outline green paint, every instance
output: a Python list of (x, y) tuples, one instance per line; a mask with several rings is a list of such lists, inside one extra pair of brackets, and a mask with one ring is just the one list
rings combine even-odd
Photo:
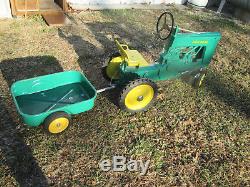
[(188, 72), (196, 71), (208, 67), (215, 52), (218, 43), (221, 37), (221, 34), (217, 32), (190, 33), (185, 33), (179, 32), (179, 28), (176, 26), (173, 32), (167, 42), (158, 60), (154, 63), (147, 66), (140, 66), (132, 67), (127, 65), (126, 60), (120, 64), (120, 69), (121, 79), (128, 77), (128, 74), (134, 74), (135, 76), (148, 78), (154, 80), (154, 81), (175, 79), (180, 77), (184, 74)]
[[(13, 84), (11, 88), (11, 92), (18, 111), (21, 115), (25, 123), (31, 126), (37, 126), (41, 124), (47, 116), (56, 111), (63, 111), (69, 114), (77, 114), (91, 109), (94, 105), (94, 101), (96, 97), (96, 90), (87, 79), (84, 75), (76, 71), (70, 71), (68, 72), (62, 72), (20, 81)], [(185, 73), (199, 70), (208, 66), (216, 49), (216, 47), (221, 37), (221, 34), (217, 32), (195, 33), (180, 33), (178, 27), (175, 27), (174, 31), (171, 35), (161, 54), (156, 62), (152, 64), (140, 66), (140, 61), (137, 66), (128, 66), (129, 62), (122, 60), (117, 68), (119, 68), (120, 74), (120, 79), (116, 82), (121, 85), (129, 79), (132, 79), (142, 77), (151, 79), (155, 81), (175, 79), (180, 77)], [(138, 60), (142, 58), (134, 58)], [(69, 100), (73, 97), (73, 101)]]
[(87, 79), (84, 75), (79, 72), (75, 71), (69, 71), (65, 72), (57, 73), (19, 81), (13, 84), (11, 88), (11, 92), (18, 111), (27, 125), (33, 126), (37, 126), (41, 124), (48, 115), (57, 111), (63, 111), (69, 114), (77, 114), (91, 109), (94, 105), (94, 101), (96, 97), (96, 90)]
[(81, 83), (71, 83), (73, 84), (69, 84), (57, 87), (47, 90), (30, 94), (18, 96), (17, 95), (16, 100), (21, 111), (25, 114), (34, 115), (59, 108), (64, 107), (68, 105), (77, 103), (82, 101), (87, 100), (90, 98), (88, 94), (85, 90)]

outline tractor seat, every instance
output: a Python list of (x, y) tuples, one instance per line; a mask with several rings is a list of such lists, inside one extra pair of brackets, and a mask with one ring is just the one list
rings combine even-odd
[(148, 63), (140, 53), (136, 50), (131, 50), (127, 49), (129, 50), (125, 50), (125, 52), (127, 56), (127, 60), (128, 66), (146, 66), (150, 65)]
[(126, 58), (126, 60), (128, 64), (128, 66), (148, 66), (149, 64), (137, 50), (130, 50), (128, 46), (129, 45), (123, 44), (119, 44), (121, 43), (117, 40), (119, 39), (115, 39), (115, 42), (118, 48), (121, 55), (125, 60)]

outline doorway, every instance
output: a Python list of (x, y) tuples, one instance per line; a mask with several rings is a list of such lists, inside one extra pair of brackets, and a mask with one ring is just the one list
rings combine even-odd
[(64, 24), (67, 19), (64, 13), (68, 11), (68, 7), (66, 1), (67, 0), (11, 0), (12, 14), (15, 16), (25, 16), (38, 14), (42, 15), (48, 25), (60, 25)]

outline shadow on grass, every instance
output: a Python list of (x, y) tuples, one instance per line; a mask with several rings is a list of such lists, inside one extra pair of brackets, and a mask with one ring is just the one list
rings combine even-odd
[[(107, 59), (110, 54), (110, 52), (108, 52), (109, 48), (104, 48), (105, 52), (104, 52), (81, 36), (76, 34), (70, 33), (72, 32), (65, 29), (58, 29), (58, 34), (61, 38), (65, 40), (70, 44), (72, 45), (75, 51), (78, 56), (78, 63), (81, 69), (88, 79), (94, 85), (96, 89), (100, 89), (109, 86), (109, 81), (107, 81), (103, 78), (103, 74), (102, 67), (105, 61), (105, 59)], [(109, 99), (112, 103), (116, 104), (113, 98), (115, 98), (114, 93), (116, 93), (111, 90), (108, 92), (112, 94), (108, 94), (104, 93), (102, 94)], [(114, 43), (109, 41), (106, 37), (106, 41), (100, 44), (104, 45), (105, 42), (110, 44), (108, 45), (110, 46), (114, 45)], [(97, 37), (103, 37), (103, 35), (99, 36), (94, 36)]]
[(204, 18), (199, 17), (201, 16), (194, 15), (190, 15), (193, 21), (198, 22), (203, 27), (205, 31), (217, 31), (222, 29), (224, 30), (228, 30), (233, 31), (237, 33), (246, 34), (250, 34), (250, 30), (248, 29), (246, 29), (241, 26), (234, 21), (229, 19), (227, 19), (220, 17), (213, 16)]
[[(150, 52), (149, 48), (147, 47), (150, 45), (154, 48), (162, 48), (165, 43), (166, 42), (161, 40), (157, 37), (156, 30), (156, 26), (157, 20), (156, 16), (154, 21), (151, 26), (148, 20), (141, 20), (140, 17), (141, 15), (134, 15), (134, 11), (130, 10), (121, 11), (113, 10), (112, 11), (108, 10), (105, 10), (101, 12), (103, 16), (112, 20), (113, 28), (113, 32), (116, 33), (123, 38), (127, 40), (132, 42), (132, 45), (138, 49), (143, 51)], [(142, 10), (142, 15), (144, 14), (151, 14)], [(147, 25), (147, 27), (142, 27), (142, 25)], [(149, 24), (152, 28), (148, 28)], [(161, 12), (160, 11), (158, 16), (160, 16)], [(123, 33), (121, 29), (123, 29), (124, 33)], [(138, 16), (138, 20), (137, 21), (137, 16)], [(105, 25), (108, 23), (104, 23)], [(140, 23), (137, 22), (140, 21)]]
[(91, 22), (93, 23), (88, 23), (86, 24), (87, 26), (94, 35), (96, 40), (101, 43), (104, 48), (105, 53), (109, 53), (110, 54), (118, 51), (117, 50), (114, 40), (113, 42), (113, 40), (112, 35), (117, 37), (129, 43), (129, 47), (131, 48), (135, 48), (140, 51), (146, 52), (150, 52), (147, 43), (152, 40), (152, 36), (146, 33), (142, 30), (139, 31), (134, 29), (130, 26), (118, 24), (114, 22)]
[(247, 118), (250, 118), (250, 91), (245, 88), (227, 79), (220, 75), (216, 72), (212, 72), (207, 75), (206, 81), (206, 85), (209, 90), (217, 97), (221, 100), (228, 105), (233, 107), (234, 108), (239, 112), (245, 114)]
[[(207, 88), (217, 97), (221, 100), (228, 105), (233, 107), (239, 112), (246, 115), (248, 119), (250, 116), (250, 91), (238, 84), (230, 78), (230, 74), (227, 74), (227, 76), (224, 76), (218, 72), (214, 70), (208, 74), (206, 81), (207, 83)], [(194, 15), (196, 16), (191, 16), (193, 20), (200, 23), (204, 30), (209, 30), (216, 31), (220, 30), (227, 31), (232, 31), (236, 33), (245, 34), (250, 34), (250, 30), (248, 28), (244, 28), (243, 26), (232, 20), (214, 16), (215, 17), (207, 17), (201, 20), (200, 16)], [(247, 61), (243, 63), (239, 66), (234, 62), (236, 57), (245, 57), (247, 60), (249, 55), (239, 46), (239, 42), (241, 42), (236, 35), (231, 34), (232, 39), (222, 35), (222, 39), (226, 40), (221, 43), (226, 42), (223, 44), (232, 47), (234, 51), (241, 50), (240, 53), (233, 54), (232, 52), (228, 51), (219, 51), (223, 59), (224, 56), (228, 58), (228, 65), (234, 67), (233, 71), (228, 68), (226, 68), (222, 71), (226, 72), (231, 71), (230, 73), (241, 73), (245, 71), (245, 67), (247, 67)], [(228, 48), (223, 46), (224, 50)]]
[[(106, 57), (116, 51), (115, 44), (107, 35), (115, 34), (123, 39), (127, 40), (133, 44), (135, 48), (146, 53), (150, 53), (150, 51), (145, 43), (153, 41), (153, 35), (148, 33), (144, 30), (139, 29), (134, 25), (128, 21), (123, 16), (119, 16), (119, 12), (113, 11), (111, 16), (109, 11), (102, 11), (103, 16), (109, 17), (113, 22), (98, 22), (86, 23), (87, 28), (91, 31), (95, 38), (104, 48), (104, 54), (98, 52), (99, 49), (89, 42), (84, 39), (80, 36), (72, 35), (70, 37), (66, 37), (59, 33), (59, 35), (68, 41), (74, 48), (79, 57), (78, 62), (83, 71), (91, 81), (99, 87), (102, 87), (103, 82), (100, 69)], [(246, 90), (231, 82), (229, 82), (221, 76), (215, 73), (207, 77), (207, 88), (212, 91), (213, 94), (217, 96), (223, 101), (237, 110), (244, 113), (249, 117), (249, 94)], [(215, 17), (207, 18), (203, 20), (198, 16), (192, 16), (193, 20), (200, 23), (205, 30), (210, 29), (216, 30), (220, 28), (236, 31), (244, 34), (250, 32), (234, 22), (226, 19), (222, 19)], [(113, 94), (106, 94), (111, 96)], [(114, 95), (111, 97), (115, 97), (115, 93)]]
[(99, 59), (100, 57), (100, 53), (98, 48), (94, 45), (87, 41), (82, 37), (79, 35), (73, 34), (69, 31), (66, 29), (62, 29), (58, 28), (58, 34), (61, 38), (65, 40), (70, 44), (72, 45), (75, 51), (78, 56), (78, 63), (81, 69), (90, 81), (98, 86), (98, 87), (102, 85), (98, 84), (100, 83), (100, 77), (97, 76), (99, 76), (101, 71), (100, 68), (102, 64), (101, 64)]
[(63, 69), (58, 61), (55, 57), (51, 56), (29, 56), (31, 57), (26, 57), (13, 59), (3, 60), (0, 64), (0, 69), (2, 73), (5, 80), (8, 83), (9, 87), (16, 81), (35, 77), (54, 73), (63, 71)]
[[(13, 102), (10, 102), (11, 98), (7, 98), (5, 99), (0, 97), (0, 112), (1, 116), (0, 133), (0, 146), (1, 154), (5, 157), (3, 162), (10, 170), (11, 174), (16, 180), (19, 185), (23, 187), (34, 186), (49, 186), (47, 179), (33, 155), (31, 149), (25, 142), (22, 136), (22, 132), (18, 132), (16, 119), (16, 114), (12, 113), (14, 106)], [(49, 56), (32, 56), (34, 57), (17, 58), (15, 59), (5, 60), (0, 63), (0, 69), (2, 73), (4, 78), (8, 85), (10, 87), (15, 81), (25, 79), (57, 72), (64, 71), (55, 57)], [(1, 88), (5, 86), (2, 84)]]
[(1, 126), (0, 124), (0, 148), (2, 155), (3, 153), (4, 159), (3, 164), (6, 164), (10, 170), (11, 174), (15, 179), (19, 186), (23, 187), (36, 186), (42, 186), (46, 187), (48, 184), (46, 177), (43, 173), (32, 153), (31, 149), (25, 142), (22, 136), (18, 131), (16, 127), (17, 125), (12, 119), (11, 115), (6, 106), (2, 98), (0, 100)]
[[(95, 85), (97, 89), (105, 87), (109, 84), (103, 77), (102, 67), (105, 62), (113, 53), (118, 52), (114, 41), (112, 37), (113, 34), (133, 44), (132, 48), (134, 47), (140, 51), (150, 53), (149, 49), (145, 43), (144, 39), (146, 38), (150, 39), (153, 35), (148, 34), (141, 30), (140, 32), (132, 27), (132, 25), (124, 26), (126, 25), (117, 24), (114, 19), (114, 22), (98, 22), (86, 23), (86, 25), (89, 30), (94, 36), (95, 40), (99, 42), (103, 48), (102, 50), (88, 41), (88, 39), (83, 36), (79, 33), (76, 34), (76, 31), (72, 30), (73, 28), (67, 29), (69, 28), (64, 28), (58, 29), (58, 35), (72, 45), (75, 51), (78, 56), (78, 63), (84, 73), (91, 82)], [(108, 94), (104, 93), (105, 97), (107, 97), (113, 104), (117, 105), (116, 99), (118, 90), (110, 90)]]

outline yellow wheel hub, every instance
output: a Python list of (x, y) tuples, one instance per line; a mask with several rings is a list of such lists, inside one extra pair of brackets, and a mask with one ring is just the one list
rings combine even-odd
[(49, 125), (49, 132), (54, 134), (59, 133), (63, 131), (67, 128), (69, 124), (69, 120), (67, 118), (61, 117), (62, 118), (58, 118), (52, 121)]
[(140, 85), (136, 87), (129, 91), (125, 98), (125, 105), (128, 109), (133, 110), (139, 110), (145, 108), (152, 100), (154, 96), (154, 89), (149, 85)]

